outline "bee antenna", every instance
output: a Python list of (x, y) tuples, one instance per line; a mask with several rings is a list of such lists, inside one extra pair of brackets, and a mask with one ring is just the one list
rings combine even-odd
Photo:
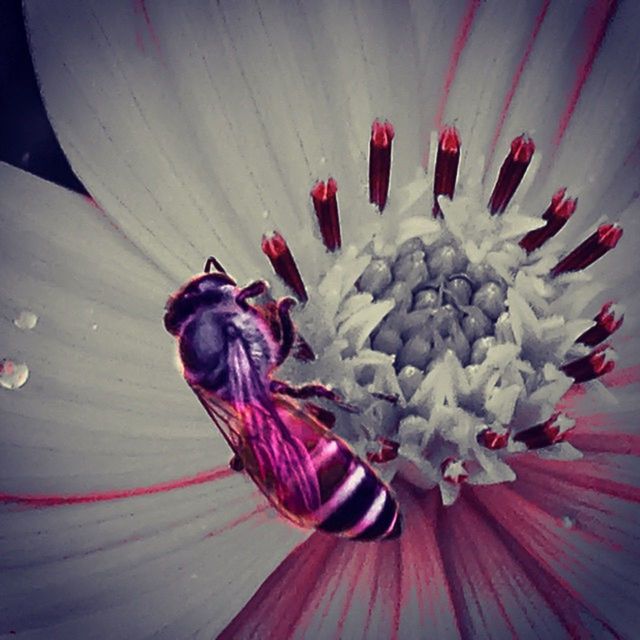
[(226, 270), (224, 268), (218, 260), (213, 256), (209, 256), (206, 261), (204, 267), (204, 273), (210, 273), (212, 265), (217, 271), (222, 273), (227, 274)]

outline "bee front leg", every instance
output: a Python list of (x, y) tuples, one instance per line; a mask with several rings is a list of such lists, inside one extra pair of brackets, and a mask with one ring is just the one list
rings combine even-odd
[(332, 402), (341, 409), (350, 413), (361, 413), (360, 409), (344, 401), (341, 396), (324, 385), (318, 383), (299, 386), (293, 386), (286, 382), (277, 380), (270, 380), (270, 391), (275, 394), (280, 394), (299, 399), (306, 399), (314, 397), (324, 398)]
[(276, 359), (276, 363), (278, 366), (284, 362), (289, 355), (294, 342), (296, 332), (295, 327), (291, 318), (290, 313), (291, 308), (297, 304), (296, 300), (290, 297), (284, 297), (277, 301), (277, 310), (281, 331), (281, 338)]
[(235, 299), (238, 305), (246, 311), (249, 307), (246, 301), (249, 298), (258, 296), (266, 292), (268, 288), (268, 286), (266, 282), (262, 280), (258, 280), (251, 283), (240, 290)]

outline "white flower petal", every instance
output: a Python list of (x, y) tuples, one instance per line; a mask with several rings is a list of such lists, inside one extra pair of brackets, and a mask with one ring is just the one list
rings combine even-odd
[[(193, 632), (208, 628), (213, 636), (284, 556), (304, 535), (271, 515), (250, 480), (226, 470), (230, 452), (174, 369), (172, 340), (162, 326), (164, 301), (174, 285), (80, 196), (0, 164), (0, 215), (3, 231), (0, 246), (3, 274), (2, 305), (7, 312), (0, 326), (1, 343), (27, 362), (32, 375), (21, 390), (2, 391), (2, 457), (0, 493), (15, 497), (2, 507), (3, 560), (1, 617), (10, 627), (62, 637), (88, 637), (88, 630), (100, 628), (101, 637), (122, 637), (115, 620), (127, 620), (128, 635), (145, 636), (172, 624), (181, 625), (186, 611)], [(31, 331), (21, 331), (11, 320), (17, 310), (28, 306), (40, 319)], [(233, 550), (254, 537), (256, 526), (261, 531), (262, 547), (239, 557)], [(41, 507), (27, 496), (49, 496), (52, 502), (69, 499), (72, 504)], [(232, 572), (238, 576), (231, 589), (217, 577)], [(197, 481), (202, 471), (209, 480)], [(178, 587), (183, 598), (174, 598)]]

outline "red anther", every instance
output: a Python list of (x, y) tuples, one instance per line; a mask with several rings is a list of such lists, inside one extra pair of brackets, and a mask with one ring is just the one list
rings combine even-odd
[(306, 403), (305, 406), (309, 413), (325, 426), (326, 428), (331, 429), (335, 426), (336, 420), (336, 416), (330, 411), (314, 403)]
[(575, 211), (577, 206), (578, 198), (569, 198), (565, 199), (566, 189), (562, 187), (553, 195), (549, 206), (542, 216), (547, 222), (545, 226), (533, 230), (528, 233), (521, 239), (519, 243), (522, 248), (529, 253), (537, 249), (547, 241), (558, 233)]
[(588, 346), (595, 346), (599, 344), (619, 329), (623, 323), (624, 317), (622, 310), (614, 305), (611, 300), (603, 305), (600, 311), (594, 318), (595, 324), (578, 337), (576, 342), (584, 344)]
[(592, 380), (612, 371), (615, 367), (615, 352), (609, 345), (605, 344), (598, 347), (588, 355), (568, 363), (559, 368), (568, 376), (574, 378), (575, 383), (580, 383)]
[(399, 444), (398, 442), (379, 436), (376, 439), (379, 445), (379, 450), (375, 452), (368, 452), (367, 455), (368, 462), (379, 463), (384, 463), (394, 459), (398, 456)]
[(551, 275), (555, 277), (563, 273), (575, 271), (583, 269), (589, 266), (606, 253), (615, 247), (623, 234), (622, 228), (616, 224), (602, 224), (595, 232), (551, 269)]
[(527, 134), (523, 134), (512, 141), (510, 153), (501, 166), (496, 184), (489, 200), (488, 207), (492, 215), (503, 213), (523, 178), (535, 150), (535, 144)]
[(560, 413), (555, 413), (545, 422), (536, 425), (519, 432), (513, 436), (514, 441), (524, 443), (528, 449), (537, 449), (547, 447), (564, 440), (566, 434), (569, 429), (565, 428), (563, 431), (561, 422), (566, 419), (564, 415)]
[(318, 221), (323, 241), (326, 247), (330, 251), (334, 251), (341, 247), (341, 236), (338, 207), (336, 195), (338, 189), (336, 181), (332, 178), (329, 178), (326, 184), (322, 181), (318, 181), (311, 190), (310, 194), (312, 198), (315, 211)]
[(393, 126), (387, 121), (381, 122), (377, 119), (373, 122), (370, 143), (369, 172), (369, 182), (370, 202), (377, 205), (381, 213), (386, 204), (388, 194), (391, 163), (391, 157), (392, 141), (395, 134)]
[(306, 302), (308, 298), (302, 279), (294, 259), (283, 236), (275, 231), (271, 237), (263, 236), (261, 247), (263, 252), (269, 259), (275, 272), (295, 293), (302, 302)]
[(509, 439), (509, 432), (498, 433), (491, 429), (487, 428), (477, 434), (477, 442), (482, 446), (491, 450), (498, 450), (506, 447)]
[(452, 484), (460, 484), (466, 480), (469, 475), (464, 462), (452, 457), (448, 457), (442, 462), (441, 469), (442, 475), (444, 480)]
[(437, 200), (439, 195), (444, 195), (451, 199), (454, 197), (455, 187), (457, 176), (460, 153), (460, 138), (459, 133), (454, 126), (445, 126), (440, 135), (436, 160), (434, 182), (434, 203), (432, 211), (434, 217), (442, 217), (442, 212)]

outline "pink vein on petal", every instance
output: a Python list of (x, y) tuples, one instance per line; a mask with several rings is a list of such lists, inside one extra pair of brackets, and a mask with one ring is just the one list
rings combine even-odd
[(577, 69), (575, 81), (553, 139), (553, 145), (556, 150), (562, 140), (580, 97), (581, 92), (591, 72), (593, 64), (603, 42), (608, 26), (614, 15), (617, 8), (617, 0), (594, 0), (588, 10), (585, 18), (586, 44), (584, 56)]
[[(492, 528), (514, 559), (522, 568), (539, 593), (562, 622), (571, 638), (589, 638), (588, 632), (584, 625), (579, 607), (588, 608), (573, 588), (553, 569), (545, 559), (530, 523), (520, 518), (529, 511), (540, 513), (538, 509), (504, 485), (491, 485), (478, 489), (472, 488), (465, 496), (476, 510), (484, 517), (484, 521)], [(618, 637), (608, 624), (600, 619), (594, 612), (590, 611), (614, 636)], [(516, 527), (512, 522), (519, 522)]]
[[(400, 540), (400, 552), (403, 564), (398, 587), (399, 599), (404, 614), (400, 620), (399, 637), (411, 637), (414, 628), (431, 628), (436, 637), (458, 638), (461, 634), (452, 596), (448, 573), (437, 538), (437, 527), (439, 519), (440, 494), (437, 489), (425, 493), (416, 491), (398, 482), (398, 495), (406, 515)], [(409, 617), (409, 612), (416, 612), (413, 616)]]
[(632, 486), (626, 483), (613, 480), (607, 476), (612, 473), (611, 464), (593, 457), (570, 461), (545, 460), (523, 455), (514, 460), (514, 468), (529, 468), (536, 469), (542, 466), (547, 476), (555, 476), (554, 481), (561, 480), (567, 481), (578, 487), (609, 495), (632, 502), (640, 502), (640, 488)]
[(111, 490), (81, 494), (26, 494), (22, 495), (18, 494), (0, 493), (0, 503), (14, 503), (33, 507), (56, 506), (110, 501), (168, 492), (196, 485), (203, 484), (232, 476), (235, 473), (226, 466), (200, 472), (194, 475), (146, 486)]
[(291, 637), (300, 619), (311, 596), (325, 576), (333, 570), (331, 558), (339, 543), (336, 537), (316, 533), (298, 547), (278, 566), (258, 589), (252, 598), (219, 635), (218, 640), (242, 638)]
[(621, 369), (617, 369), (603, 377), (602, 381), (606, 386), (611, 388), (622, 387), (640, 382), (640, 365), (635, 365)]
[(442, 127), (442, 119), (451, 88), (456, 75), (461, 55), (466, 45), (477, 10), (480, 5), (480, 0), (469, 0), (466, 11), (461, 21), (451, 50), (450, 59), (444, 83), (435, 118), (435, 127), (439, 132)]
[(498, 121), (491, 142), (485, 166), (485, 175), (491, 163), (494, 155), (498, 140), (500, 136), (512, 102), (520, 82), (524, 70), (526, 66), (541, 28), (550, 5), (550, 0), (545, 0), (541, 9), (535, 20), (533, 29), (531, 33), (522, 57), (514, 74), (508, 91), (507, 92), (499, 116)]
[[(271, 507), (267, 502), (259, 505), (252, 510), (242, 515), (237, 517), (221, 526), (207, 533), (204, 537), (207, 538), (213, 537), (222, 534), (251, 519), (255, 516), (263, 513)], [(267, 521), (266, 517), (260, 524)]]
[[(159, 39), (152, 23), (150, 15), (146, 4), (146, 0), (133, 0), (134, 6), (134, 12), (137, 16), (141, 17), (152, 41), (159, 55), (160, 59), (162, 59), (162, 52)], [(136, 28), (136, 45), (143, 54), (145, 51), (143, 33)]]
[(596, 541), (609, 547), (617, 552), (624, 548), (624, 538), (629, 536), (629, 530), (634, 530), (637, 521), (626, 507), (625, 503), (608, 495), (575, 486), (571, 479), (554, 479), (553, 491), (549, 492), (549, 477), (542, 463), (538, 468), (529, 468), (514, 464), (513, 467), (518, 477), (518, 482), (512, 489), (529, 502), (536, 504), (555, 518), (559, 527), (570, 528), (577, 537), (581, 537), (590, 543)]
[(576, 432), (570, 431), (565, 439), (579, 450), (585, 452), (620, 454), (625, 455), (640, 456), (640, 436), (626, 433), (616, 432), (610, 432), (599, 430), (594, 430), (590, 431), (582, 431)]
[[(507, 613), (501, 596), (492, 580), (502, 580), (499, 562), (494, 563), (492, 575), (488, 573), (483, 563), (497, 560), (500, 556), (499, 539), (487, 534), (481, 519), (469, 509), (470, 508), (462, 495), (453, 506), (442, 510), (442, 529), (439, 537), (447, 565), (450, 582), (456, 587), (452, 589), (464, 637), (489, 637), (494, 627), (490, 618), (496, 612), (505, 624), (503, 631), (507, 632), (511, 638), (517, 638), (517, 633)], [(468, 537), (469, 531), (474, 531), (473, 538)]]

